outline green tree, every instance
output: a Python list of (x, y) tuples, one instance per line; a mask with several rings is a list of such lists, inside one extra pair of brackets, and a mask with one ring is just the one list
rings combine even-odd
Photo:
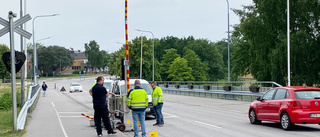
[[(140, 76), (141, 46), (141, 37), (137, 37), (135, 38), (129, 42), (129, 53), (130, 77), (138, 77)], [(152, 39), (147, 39), (146, 37), (142, 37), (143, 42), (142, 63), (142, 77), (147, 80), (151, 81), (152, 79)], [(121, 64), (122, 66), (121, 60), (125, 58), (126, 54), (126, 49), (124, 44), (123, 47), (118, 51), (112, 54), (115, 56), (113, 58), (110, 66), (109, 73), (112, 75), (116, 75), (121, 76)], [(157, 80), (161, 80), (159, 72), (160, 72), (158, 68), (160, 65), (159, 61), (155, 58), (154, 62), (155, 72), (155, 79)]]
[[(238, 60), (235, 64), (233, 72), (240, 72), (237, 74), (251, 73), (258, 81), (275, 81), (283, 85), (287, 84), (287, 47), (286, 38), (287, 32), (286, 27), (287, 23), (286, 18), (287, 14), (286, 11), (287, 5), (286, 1), (271, 0), (265, 1), (253, 0), (254, 4), (255, 5), (245, 6), (243, 10), (234, 10), (236, 14), (240, 16), (240, 24), (235, 26), (235, 32), (233, 36), (240, 39), (237, 45), (238, 49), (235, 53), (233, 58)], [(320, 53), (319, 34), (320, 27), (319, 23), (320, 17), (320, 10), (318, 0), (310, 0), (306, 1), (294, 0), (290, 2), (290, 19), (291, 51), (291, 73), (292, 85), (300, 85), (304, 84), (311, 85), (319, 83), (320, 79), (318, 67), (320, 67), (319, 56), (313, 56)]]
[(180, 57), (177, 57), (173, 62), (170, 67), (171, 68), (167, 71), (168, 75), (169, 73), (168, 78), (172, 79), (172, 81), (193, 81), (194, 79), (194, 78), (191, 73), (192, 73), (192, 68), (188, 66), (188, 62), (187, 60)]
[(163, 55), (163, 60), (161, 61), (161, 65), (160, 69), (161, 73), (160, 73), (163, 80), (168, 81), (173, 80), (168, 77), (168, 68), (169, 70), (172, 64), (176, 58), (181, 57), (179, 56), (181, 55), (177, 54), (177, 50), (172, 48), (170, 49), (165, 50), (166, 54)]
[(99, 54), (100, 50), (99, 47), (100, 49), (100, 47), (97, 42), (93, 40), (92, 42), (91, 40), (89, 44), (85, 43), (85, 53), (88, 58), (88, 65), (92, 67), (93, 69), (95, 68), (99, 68), (99, 66), (101, 62), (100, 55), (102, 54)]
[(203, 81), (207, 80), (207, 73), (208, 69), (207, 64), (203, 63), (197, 54), (193, 51), (189, 49), (186, 49), (185, 53), (183, 57), (183, 58), (187, 60), (189, 68), (190, 66), (192, 70), (192, 72), (191, 73), (195, 80), (196, 81)]
[(221, 79), (225, 79), (226, 77), (226, 70), (223, 63), (223, 58), (219, 51), (218, 51), (217, 47), (214, 46), (214, 43), (209, 42), (208, 40), (202, 39), (199, 39), (195, 40), (191, 41), (193, 42), (188, 42), (188, 45), (184, 48), (186, 49), (190, 49), (196, 53), (198, 55), (202, 62), (208, 64), (208, 80), (215, 81)]
[(38, 48), (38, 68), (46, 73), (47, 73), (50, 71), (56, 71), (59, 67), (60, 69), (60, 62), (61, 64), (61, 70), (65, 70), (67, 67), (71, 67), (73, 63), (74, 58), (70, 55), (70, 51), (69, 50), (59, 46), (54, 46), (44, 47), (45, 46)]
[[(0, 63), (0, 73), (2, 77), (3, 78), (9, 75), (9, 71), (8, 73), (7, 70), (5, 66), (3, 61), (2, 60), (1, 58)], [(0, 55), (2, 56), (5, 52), (9, 52), (10, 50), (6, 45), (2, 44), (0, 44)]]

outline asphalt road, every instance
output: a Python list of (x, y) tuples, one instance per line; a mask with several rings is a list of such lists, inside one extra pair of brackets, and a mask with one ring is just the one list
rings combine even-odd
[[(320, 132), (320, 125), (298, 125), (291, 131), (285, 131), (281, 129), (280, 125), (275, 123), (265, 122), (259, 125), (254, 125), (250, 124), (247, 113), (250, 102), (205, 98), (165, 94), (163, 110), (165, 125), (161, 127), (151, 125), (155, 123), (155, 118), (149, 117), (146, 121), (147, 133), (154, 132), (158, 132), (158, 137), (173, 137), (177, 136), (182, 137), (254, 137), (272, 137), (276, 136), (289, 137), (299, 137), (303, 136), (314, 137), (318, 137)], [(91, 97), (88, 93), (88, 91), (94, 81), (94, 78), (87, 78), (85, 79), (71, 79), (53, 80), (47, 81), (49, 87), (46, 98), (41, 96), (37, 106), (28, 122), (26, 137), (38, 137), (42, 136), (51, 137), (94, 137), (96, 134), (94, 127), (90, 127), (88, 118), (81, 116), (81, 112), (93, 116), (92, 102)], [(59, 92), (60, 88), (63, 86), (68, 90), (70, 82), (79, 82), (83, 85), (84, 92), (79, 93)], [(109, 135), (116, 137), (122, 137), (133, 136), (133, 132), (123, 132), (117, 131), (117, 135)], [(105, 131), (104, 132), (105, 136), (108, 136)], [(53, 88), (56, 83), (56, 89)]]

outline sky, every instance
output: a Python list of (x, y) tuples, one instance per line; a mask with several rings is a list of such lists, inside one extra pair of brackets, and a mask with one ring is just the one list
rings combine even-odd
[[(53, 17), (39, 17), (34, 20), (35, 41), (44, 44), (45, 46), (56, 45), (64, 47), (68, 49), (72, 48), (76, 50), (84, 51), (84, 44), (94, 40), (100, 45), (100, 50), (105, 50), (110, 53), (119, 50), (125, 41), (125, 13), (125, 0), (40, 0), (23, 0), (23, 5), (26, 4), (26, 13), (31, 15), (32, 18), (43, 15), (61, 14)], [(213, 42), (217, 42), (227, 37), (228, 21), (227, 13), (228, 9), (226, 0), (128, 0), (128, 31), (129, 41), (142, 35), (152, 39), (151, 33), (141, 32), (135, 30), (137, 29), (151, 31), (154, 35), (154, 37), (159, 39), (168, 36), (174, 36), (179, 38), (191, 36), (196, 38), (207, 39)], [(16, 21), (20, 16), (20, 0), (0, 0), (0, 17), (8, 20), (8, 12), (11, 11), (18, 14)], [(252, 4), (252, 0), (229, 0), (230, 9), (241, 9), (243, 5), (248, 5)], [(239, 17), (234, 14), (232, 10), (230, 10), (230, 31), (234, 30), (231, 26), (239, 23)], [(14, 38), (15, 50), (20, 50), (20, 35), (15, 33)], [(10, 46), (9, 34), (0, 37), (0, 44), (4, 44)], [(32, 33), (32, 20), (27, 22), (27, 31)], [(26, 42), (32, 44), (32, 38)], [(2, 29), (3, 25), (0, 25), (0, 29)]]

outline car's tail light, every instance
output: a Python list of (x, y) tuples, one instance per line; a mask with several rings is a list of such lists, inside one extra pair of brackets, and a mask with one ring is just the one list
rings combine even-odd
[(292, 109), (293, 108), (301, 108), (301, 104), (300, 101), (293, 101)]

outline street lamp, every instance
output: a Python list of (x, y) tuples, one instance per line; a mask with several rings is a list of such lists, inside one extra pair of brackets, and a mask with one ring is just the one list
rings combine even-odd
[(35, 42), (34, 27), (34, 22), (36, 18), (41, 17), (51, 17), (59, 15), (60, 14), (53, 14), (51, 15), (43, 15), (37, 16), (33, 19), (33, 23), (32, 25), (33, 29), (32, 33), (33, 39), (33, 50), (34, 54), (33, 52), (34, 60), (34, 85), (36, 85), (37, 81), (36, 69), (37, 67), (37, 52)]
[(52, 37), (48, 37), (46, 38), (40, 39), (35, 42), (38, 43), (40, 41), (46, 40), (51, 38)]
[(227, 2), (227, 6), (228, 10), (227, 8), (228, 14), (227, 12), (228, 16), (228, 83), (230, 83), (230, 33), (229, 26), (230, 28), (229, 21), (229, 4), (228, 0), (226, 0)]
[(154, 81), (154, 34), (150, 31), (142, 30), (138, 29), (134, 29), (141, 32), (146, 32), (151, 33), (153, 38), (152, 37), (153, 43), (153, 54), (152, 67), (152, 81)]
[(142, 38), (143, 34), (142, 33), (140, 39), (141, 37), (141, 56), (140, 61), (141, 59), (140, 66), (140, 78), (142, 78), (142, 60), (143, 46), (143, 39)]

